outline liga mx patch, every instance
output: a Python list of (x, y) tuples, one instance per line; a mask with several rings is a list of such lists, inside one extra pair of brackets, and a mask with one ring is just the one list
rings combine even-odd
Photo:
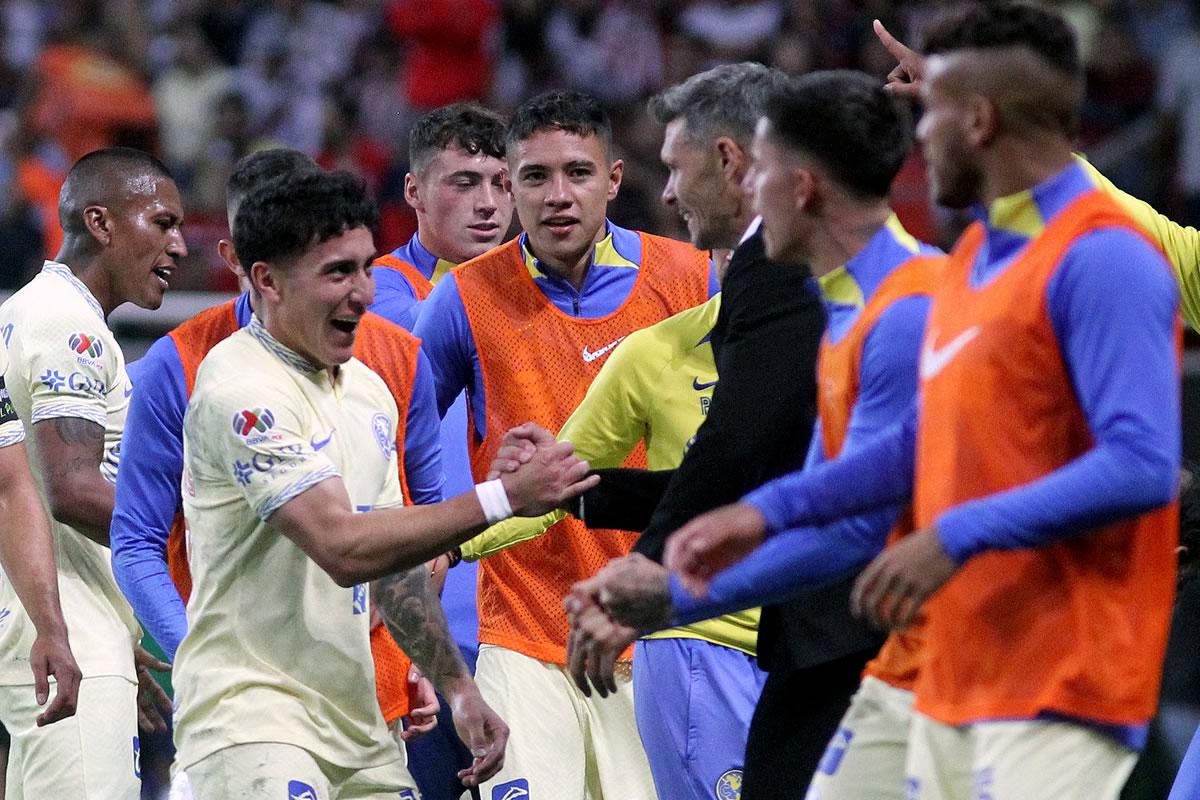
[(715, 786), (715, 797), (719, 800), (740, 800), (742, 792), (743, 774), (742, 769), (731, 769), (722, 774), (718, 779)]
[(287, 793), (288, 791), (287, 800), (318, 800), (318, 796), (315, 789), (309, 784), (297, 780), (293, 780), (288, 782)]
[(257, 434), (264, 434), (273, 427), (275, 420), (273, 414), (269, 408), (255, 408), (241, 410), (235, 414), (232, 422), (233, 430), (244, 439), (248, 439)]
[(531, 797), (527, 779), (518, 779), (493, 787), (491, 800), (518, 800)]
[(68, 343), (72, 350), (80, 357), (85, 357), (91, 359), (98, 358), (103, 352), (103, 344), (96, 336), (80, 332), (69, 335)]

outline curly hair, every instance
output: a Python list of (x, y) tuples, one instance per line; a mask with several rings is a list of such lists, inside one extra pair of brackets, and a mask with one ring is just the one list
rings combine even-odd
[(235, 246), (242, 263), (248, 267), (258, 261), (285, 265), (311, 247), (355, 228), (366, 227), (374, 233), (378, 227), (379, 215), (375, 202), (367, 193), (362, 179), (346, 171), (302, 170), (282, 175), (253, 190), (242, 202), (237, 212), (233, 233)]
[(409, 170), (417, 174), (423, 173), (435, 154), (455, 144), (472, 155), (480, 153), (499, 159), (505, 158), (505, 121), (501, 115), (474, 103), (457, 103), (433, 110), (416, 121), (409, 134)]

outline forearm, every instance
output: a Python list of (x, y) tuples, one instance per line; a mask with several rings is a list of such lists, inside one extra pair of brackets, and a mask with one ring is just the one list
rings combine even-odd
[(347, 511), (314, 523), (340, 532), (327, 543), (328, 551), (315, 557), (331, 574), (338, 583), (346, 586), (381, 578), (416, 567), (452, 549), (485, 530), (488, 524), (479, 501), (474, 492), (466, 492), (437, 505), (400, 507), (355, 514)]
[(1156, 446), (1154, 440), (1130, 434), (1096, 446), (1086, 454), (1040, 480), (948, 510), (935, 524), (947, 553), (961, 563), (981, 551), (1040, 547), (1087, 532), (1108, 523), (1139, 514), (1170, 502), (1178, 485), (1179, 454)]
[(727, 613), (785, 601), (803, 592), (833, 581), (861, 568), (883, 549), (889, 532), (895, 523), (897, 512), (894, 509), (844, 520), (823, 528), (794, 528), (769, 539), (742, 562), (718, 574), (712, 581), (705, 597), (698, 598), (688, 593), (675, 578), (671, 582), (674, 610), (673, 625), (687, 624)]
[(42, 634), (66, 633), (60, 602), (52, 536), (36, 489), (30, 480), (5, 481), (0, 488), (0, 519), (10, 522), (0, 532), (0, 562), (17, 595), (38, 632)]
[(915, 410), (908, 418), (858, 450), (810, 469), (792, 473), (769, 483), (747, 495), (743, 500), (754, 506), (766, 518), (768, 537), (792, 527), (827, 524), (847, 516), (884, 510), (907, 502), (911, 495), (913, 480), (916, 417)]
[(409, 570), (378, 579), (372, 583), (372, 600), (396, 642), (437, 689), (448, 695), (454, 693), (456, 682), (470, 678), (469, 672), (458, 648), (451, 637), (439, 599), (430, 582), (425, 566), (421, 564)]
[(187, 630), (186, 608), (169, 572), (165, 553), (166, 535), (157, 536), (131, 528), (123, 522), (119, 510), (112, 528), (113, 570), (118, 584), (138, 617), (165, 652), (169, 660), (173, 660), (177, 649)]

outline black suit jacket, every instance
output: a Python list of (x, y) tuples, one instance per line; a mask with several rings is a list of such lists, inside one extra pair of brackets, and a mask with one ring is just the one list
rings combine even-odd
[[(807, 269), (768, 261), (759, 230), (734, 251), (724, 282), (721, 308), (711, 337), (719, 379), (707, 416), (681, 465), (673, 471), (598, 470), (602, 483), (584, 497), (583, 514), (588, 526), (644, 530), (634, 549), (661, 562), (667, 537), (695, 516), (741, 498), (747, 491), (803, 465), (816, 414), (816, 361), (826, 316)], [(804, 668), (879, 645), (879, 637), (849, 614), (850, 578), (837, 584), (808, 592), (793, 601), (764, 609), (759, 637), (759, 659), (764, 668), (778, 670)]]

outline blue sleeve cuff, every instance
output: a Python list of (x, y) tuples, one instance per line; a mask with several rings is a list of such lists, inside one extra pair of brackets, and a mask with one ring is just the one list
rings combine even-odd
[(961, 565), (973, 556), (983, 551), (986, 547), (983, 542), (984, 537), (977, 518), (969, 513), (961, 513), (962, 506), (949, 509), (937, 519), (934, 527), (944, 550), (955, 562)]

